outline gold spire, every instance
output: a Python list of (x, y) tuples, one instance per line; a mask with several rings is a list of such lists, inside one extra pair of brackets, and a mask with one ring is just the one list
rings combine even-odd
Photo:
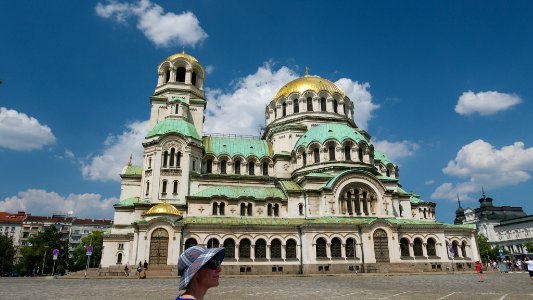
[(309, 67), (306, 66), (305, 76), (309, 76)]
[(128, 166), (132, 166), (132, 154), (130, 154), (128, 165)]

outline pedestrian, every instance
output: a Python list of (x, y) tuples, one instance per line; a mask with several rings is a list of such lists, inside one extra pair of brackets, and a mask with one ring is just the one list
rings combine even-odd
[(124, 268), (124, 273), (127, 278), (129, 275), (129, 267), (127, 263)]
[(527, 267), (528, 272), (531, 279), (533, 282), (533, 260), (532, 260), (528, 257), (526, 257), (524, 262), (524, 266)]
[(201, 246), (193, 246), (184, 251), (180, 256), (178, 263), (178, 275), (181, 276), (179, 286), (179, 290), (185, 290), (185, 292), (177, 297), (176, 300), (203, 300), (208, 288), (219, 286), (219, 275), (221, 271), (221, 264), (225, 256), (225, 248), (208, 248)]
[(476, 265), (475, 267), (476, 271), (479, 275), (479, 281), (477, 282), (484, 282), (483, 270), (483, 266), (481, 262), (482, 261), (476, 261)]
[(138, 277), (139, 280), (141, 278), (142, 270), (142, 262), (140, 261), (136, 269), (136, 274)]
[(143, 266), (144, 267), (143, 272), (143, 278), (146, 278), (146, 274), (148, 267), (148, 263), (145, 259)]

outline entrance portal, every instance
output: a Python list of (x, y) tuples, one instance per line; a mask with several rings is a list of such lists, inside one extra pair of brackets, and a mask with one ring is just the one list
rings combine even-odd
[(161, 264), (167, 265), (168, 250), (169, 236), (167, 231), (162, 228), (154, 230), (151, 236), (150, 251), (150, 258), (149, 263), (154, 265)]
[(387, 233), (382, 229), (376, 229), (373, 234), (374, 250), (376, 261), (376, 262), (380, 263), (381, 262), (390, 262), (388, 244), (388, 240)]

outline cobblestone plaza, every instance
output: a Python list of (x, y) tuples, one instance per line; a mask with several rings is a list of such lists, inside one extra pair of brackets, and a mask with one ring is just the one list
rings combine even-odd
[[(209, 290), (206, 299), (257, 299), (261, 298), (284, 299), (335, 299), (455, 299), (533, 299), (533, 285), (527, 273), (487, 274), (485, 283), (479, 283), (476, 274), (416, 275), (363, 275), (295, 277), (268, 277), (262, 276), (222, 277), (220, 287)], [(0, 299), (144, 299), (175, 299), (177, 293), (178, 279), (164, 278), (159, 279), (155, 278), (143, 280), (133, 279), (63, 279), (23, 278), (0, 278)]]

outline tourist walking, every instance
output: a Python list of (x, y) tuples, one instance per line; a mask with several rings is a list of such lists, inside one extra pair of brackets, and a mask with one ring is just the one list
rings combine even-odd
[(524, 265), (527, 269), (529, 273), (531, 280), (533, 280), (533, 260), (532, 260), (528, 257), (526, 257), (524, 263)]
[(479, 282), (484, 282), (483, 270), (483, 266), (481, 262), (482, 261), (476, 261), (476, 265), (475, 267), (477, 274), (478, 272), (479, 278)]
[(193, 246), (184, 251), (180, 256), (178, 263), (178, 275), (181, 276), (179, 286), (179, 290), (185, 290), (185, 292), (177, 297), (176, 300), (203, 300), (208, 288), (219, 286), (219, 275), (221, 271), (221, 264), (225, 256), (225, 248), (208, 248), (201, 246)]
[(143, 267), (142, 266), (142, 262), (140, 261), (136, 269), (136, 274), (138, 277), (139, 280), (141, 277)]
[(129, 277), (129, 267), (127, 263), (124, 268), (124, 273), (126, 277)]

